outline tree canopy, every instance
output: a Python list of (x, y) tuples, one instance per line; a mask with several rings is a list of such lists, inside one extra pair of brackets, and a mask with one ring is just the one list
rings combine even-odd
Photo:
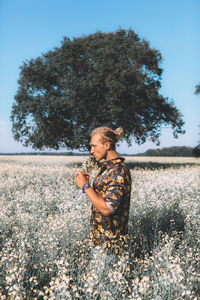
[(170, 99), (159, 94), (161, 83), (162, 70), (160, 66), (162, 59), (160, 52), (156, 49), (152, 48), (146, 40), (142, 40), (132, 29), (126, 30), (120, 29), (115, 32), (105, 33), (99, 32), (86, 36), (70, 39), (65, 37), (60, 46), (34, 59), (24, 62), (21, 68), (18, 88), (12, 108), (11, 117), (13, 126), (12, 131), (15, 139), (21, 142), (26, 146), (30, 145), (34, 148), (41, 149), (45, 147), (57, 149), (64, 147), (71, 149), (88, 149), (91, 131), (96, 127), (103, 126), (109, 126), (113, 128), (122, 127), (124, 131), (124, 138), (130, 146), (133, 140), (139, 144), (144, 142), (148, 139), (158, 144), (162, 126), (172, 126), (174, 138), (180, 133), (185, 133), (182, 129), (184, 123), (181, 114)]
[[(194, 149), (194, 154), (196, 157), (200, 157), (200, 140), (198, 144)], [(196, 85), (195, 93), (196, 95), (200, 94), (200, 84)]]
[(200, 84), (199, 84), (197, 85), (196, 85), (195, 89), (195, 93), (196, 95), (200, 94)]
[(165, 147), (161, 149), (150, 149), (143, 153), (140, 153), (136, 155), (138, 156), (161, 156), (178, 157), (190, 157), (194, 156), (194, 150), (195, 148), (184, 146), (173, 146), (171, 147)]

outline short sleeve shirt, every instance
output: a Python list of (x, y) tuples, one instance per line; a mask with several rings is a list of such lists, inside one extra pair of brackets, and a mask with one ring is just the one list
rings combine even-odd
[(124, 163), (124, 158), (118, 157), (118, 158), (107, 161), (104, 162), (99, 173), (95, 179), (93, 185), (95, 192), (99, 195), (103, 197), (111, 211), (111, 215), (107, 216), (104, 215), (92, 205), (91, 214), (91, 219), (90, 224), (91, 232), (90, 236), (93, 246), (106, 245), (110, 246), (110, 241), (118, 239), (128, 233), (128, 220), (130, 204), (131, 184), (131, 177), (130, 172), (128, 168)]

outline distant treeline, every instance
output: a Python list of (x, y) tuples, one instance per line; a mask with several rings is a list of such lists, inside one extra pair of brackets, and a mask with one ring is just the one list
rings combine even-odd
[(150, 149), (143, 153), (137, 154), (137, 156), (167, 156), (178, 157), (176, 156), (185, 157), (194, 157), (194, 149), (193, 147), (179, 146), (173, 146), (175, 147), (171, 147), (159, 149)]
[(28, 152), (12, 153), (0, 153), (0, 155), (40, 155), (57, 156), (86, 156), (90, 153), (83, 152), (75, 153), (71, 151), (67, 152)]
[[(189, 157), (193, 157), (195, 156), (193, 147), (181, 146), (176, 146), (172, 147), (159, 149), (150, 149), (143, 153), (133, 154), (121, 154), (119, 155), (126, 156), (172, 156)], [(0, 155), (48, 155), (73, 156), (86, 156), (90, 153), (86, 152), (78, 152), (80, 153), (70, 151), (68, 152), (31, 152), (25, 153), (27, 152), (15, 153), (0, 153)]]

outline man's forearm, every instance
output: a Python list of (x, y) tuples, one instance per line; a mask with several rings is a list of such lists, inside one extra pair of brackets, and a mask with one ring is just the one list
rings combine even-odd
[(106, 216), (110, 215), (111, 211), (106, 204), (106, 202), (103, 198), (103, 197), (98, 195), (91, 186), (89, 188), (85, 189), (85, 193), (90, 201), (100, 212)]

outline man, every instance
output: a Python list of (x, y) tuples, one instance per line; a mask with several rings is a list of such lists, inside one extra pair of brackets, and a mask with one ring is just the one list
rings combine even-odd
[(105, 160), (101, 167), (100, 171), (93, 183), (93, 188), (89, 184), (89, 180), (88, 175), (79, 170), (75, 176), (75, 181), (78, 187), (82, 189), (86, 194), (92, 204), (91, 223), (90, 221), (91, 232), (90, 236), (93, 247), (100, 246), (108, 253), (119, 254), (122, 248), (123, 240), (128, 232), (128, 220), (130, 203), (131, 185), (131, 178), (130, 171), (124, 163), (124, 159), (118, 156), (115, 148), (123, 133), (121, 128), (116, 129), (115, 131), (108, 127), (99, 127), (92, 132), (90, 145), (91, 147), (91, 153), (97, 161)]

